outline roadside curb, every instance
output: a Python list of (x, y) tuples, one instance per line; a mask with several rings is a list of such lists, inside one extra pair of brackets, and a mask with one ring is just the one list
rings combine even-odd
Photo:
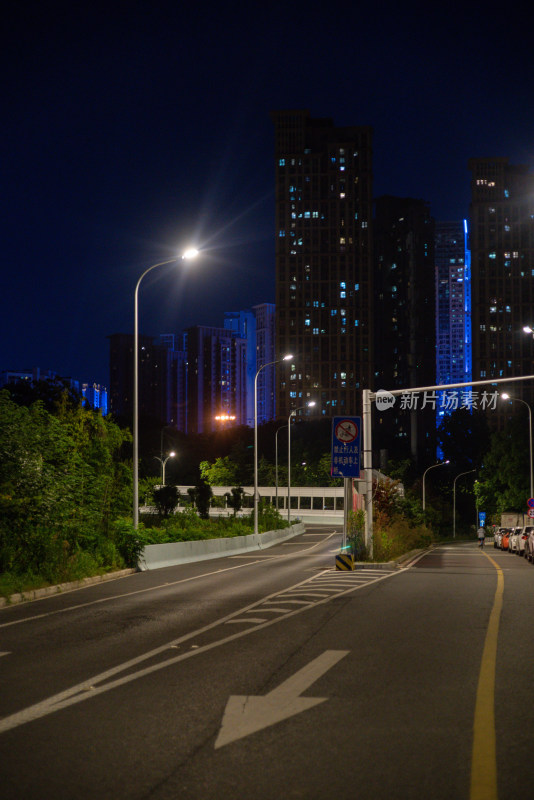
[(0, 607), (6, 606), (39, 599), (99, 583), (117, 579), (137, 572), (138, 570), (133, 568), (123, 570), (85, 578), (77, 581), (69, 582), (41, 588), (11, 595), (9, 598), (0, 597)]

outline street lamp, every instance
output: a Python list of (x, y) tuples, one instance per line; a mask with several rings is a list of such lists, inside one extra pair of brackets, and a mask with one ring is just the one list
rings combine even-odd
[(529, 436), (530, 470), (530, 498), (534, 497), (534, 479), (533, 456), (532, 431), (532, 412), (530, 404), (520, 398), (511, 397), (507, 392), (500, 395), (502, 399), (514, 402), (519, 402), (526, 406), (528, 410), (529, 420)]
[(165, 486), (165, 468), (167, 461), (171, 458), (175, 457), (176, 453), (174, 452), (170, 452), (168, 456), (164, 459), (161, 458), (157, 456), (154, 457), (161, 463), (162, 467), (162, 485)]
[(312, 407), (316, 405), (315, 401), (309, 401), (307, 404), (291, 411), (288, 418), (288, 453), (287, 478), (288, 482), (287, 495), (287, 504), (288, 524), (291, 525), (290, 513), (291, 515), (290, 498), (291, 468), (291, 420), (292, 416), (296, 416), (297, 412), (306, 408)]
[(254, 504), (254, 533), (258, 535), (258, 505), (259, 501), (258, 484), (258, 430), (257, 407), (257, 380), (260, 373), (263, 369), (293, 358), (293, 354), (288, 354), (276, 360), (260, 366), (255, 375), (254, 384), (254, 496), (253, 500)]
[(180, 256), (152, 265), (144, 271), (137, 282), (134, 295), (134, 364), (133, 409), (133, 523), (135, 528), (138, 528), (139, 511), (139, 475), (138, 471), (139, 451), (138, 422), (139, 410), (138, 383), (138, 297), (140, 283), (147, 273), (158, 267), (174, 263), (180, 260), (189, 260), (193, 259), (198, 255), (198, 251), (191, 247)]
[(444, 465), (449, 464), (449, 460), (433, 465), (426, 469), (423, 475), (423, 487), (422, 498), (423, 510), (424, 512), (426, 507), (425, 490), (425, 478), (428, 471), (434, 468)]
[(476, 469), (473, 469), (459, 474), (454, 478), (453, 485), (453, 539), (456, 535), (456, 482), (458, 478), (471, 473), (476, 472)]
[(279, 506), (278, 499), (278, 434), (280, 430), (288, 427), (287, 425), (283, 425), (278, 428), (275, 435), (275, 482), (276, 504), (276, 510), (278, 511)]

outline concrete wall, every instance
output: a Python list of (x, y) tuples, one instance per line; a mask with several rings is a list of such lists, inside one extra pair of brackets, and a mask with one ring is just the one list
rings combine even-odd
[(145, 547), (139, 558), (139, 568), (144, 571), (168, 566), (250, 552), (267, 548), (284, 541), (304, 532), (305, 528), (304, 523), (298, 523), (288, 528), (257, 534), (216, 539), (201, 540), (151, 545)]

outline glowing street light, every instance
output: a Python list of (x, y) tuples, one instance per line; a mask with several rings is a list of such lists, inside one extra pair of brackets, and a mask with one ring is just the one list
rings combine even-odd
[(530, 498), (534, 497), (534, 478), (533, 455), (532, 432), (532, 410), (530, 404), (520, 398), (511, 397), (508, 393), (503, 393), (499, 396), (504, 400), (509, 400), (512, 402), (519, 402), (526, 406), (528, 410), (529, 428), (530, 476)]
[(176, 456), (176, 452), (170, 452), (168, 456), (164, 459), (160, 458), (161, 457), (155, 456), (155, 457), (162, 465), (162, 484), (164, 487), (165, 483), (165, 467), (168, 460)]
[(288, 523), (291, 524), (290, 515), (291, 512), (290, 501), (291, 466), (291, 420), (292, 416), (296, 416), (297, 412), (306, 408), (312, 407), (316, 405), (316, 401), (309, 401), (307, 404), (291, 411), (288, 418), (288, 467), (287, 465), (288, 477), (287, 502)]
[(293, 358), (293, 354), (288, 354), (272, 362), (261, 365), (255, 374), (254, 385), (254, 496), (253, 500), (254, 504), (254, 533), (258, 535), (258, 506), (259, 502), (258, 481), (258, 429), (257, 406), (257, 380), (260, 373), (263, 369)]
[(453, 485), (453, 538), (457, 537), (456, 536), (456, 483), (457, 479), (463, 476), (477, 471), (473, 469), (459, 474), (454, 478)]
[(139, 512), (139, 441), (138, 431), (139, 399), (138, 387), (139, 382), (138, 371), (139, 362), (138, 349), (138, 297), (139, 287), (142, 280), (149, 272), (158, 267), (174, 263), (180, 260), (189, 260), (193, 259), (198, 255), (198, 251), (194, 248), (189, 248), (181, 255), (165, 261), (156, 263), (145, 270), (141, 275), (137, 282), (134, 295), (134, 375), (133, 398), (133, 523), (135, 528), (138, 528)]
[(426, 469), (423, 475), (423, 481), (422, 502), (423, 510), (424, 512), (426, 507), (425, 492), (425, 477), (428, 471), (432, 469), (440, 466), (449, 464), (451, 461), (447, 460), (434, 465), (432, 465)]

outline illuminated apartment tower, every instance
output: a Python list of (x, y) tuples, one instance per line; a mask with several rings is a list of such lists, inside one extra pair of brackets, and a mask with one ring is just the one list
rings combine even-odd
[[(436, 383), (443, 384), (467, 382), (472, 379), (471, 370), (471, 287), (470, 254), (468, 248), (467, 221), (442, 222), (436, 223), (435, 242), (436, 316)], [(454, 410), (447, 405), (445, 392), (440, 392), (437, 407), (437, 426), (441, 423), (445, 415)]]
[[(374, 331), (375, 337), (375, 381), (377, 389), (394, 390), (434, 385), (436, 370), (434, 246), (434, 222), (428, 203), (421, 199), (390, 196), (376, 198), (374, 227), (375, 295)], [(395, 403), (394, 408), (380, 411), (377, 407), (374, 417), (375, 429), (373, 440), (381, 454), (381, 466), (385, 468), (386, 456), (397, 458), (411, 457), (424, 463), (434, 451), (435, 410), (418, 399), (412, 404)]]
[(313, 398), (317, 404), (313, 413), (329, 416), (361, 413), (361, 389), (371, 387), (372, 354), (371, 302), (372, 298), (371, 228), (372, 222), (372, 130), (368, 127), (335, 127), (331, 119), (312, 119), (305, 109), (272, 112), (275, 132), (276, 199), (276, 354), (294, 353), (295, 357), (289, 368), (280, 368), (277, 386), (277, 416), (284, 417)]
[[(525, 166), (510, 165), (507, 158), (478, 158), (469, 160), (469, 167), (472, 173), (470, 214), (471, 226), (473, 380), (528, 375), (533, 373), (534, 349), (532, 335), (523, 333), (523, 326), (534, 324), (534, 177)], [(534, 386), (518, 380), (508, 387), (510, 394), (530, 402), (534, 400)], [(512, 408), (506, 406), (503, 412), (489, 414), (489, 421), (500, 427)]]

